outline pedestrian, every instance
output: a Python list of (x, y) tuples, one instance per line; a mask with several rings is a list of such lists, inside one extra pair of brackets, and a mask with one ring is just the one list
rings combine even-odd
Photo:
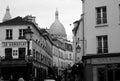
[(19, 81), (23, 81), (25, 80), (21, 77), (17, 80)]
[(14, 76), (10, 75), (10, 81), (13, 81), (13, 77)]
[(0, 81), (4, 81), (2, 75), (0, 78)]

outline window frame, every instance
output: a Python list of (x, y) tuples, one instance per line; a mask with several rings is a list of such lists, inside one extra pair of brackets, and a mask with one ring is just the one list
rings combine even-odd
[(100, 36), (96, 36), (97, 42), (97, 53), (99, 54), (103, 53), (102, 54), (108, 53), (108, 36), (107, 35), (104, 35)]
[(18, 58), (21, 59), (25, 59), (26, 53), (26, 48), (22, 47), (18, 48)]
[(11, 29), (6, 29), (6, 38), (4, 39), (9, 40), (11, 40), (13, 37), (13, 30)]
[(13, 59), (18, 59), (19, 54), (18, 53), (18, 48), (13, 48), (12, 51), (12, 55)]
[(19, 29), (19, 39), (25, 39), (25, 29)]
[[(106, 6), (102, 6), (100, 7), (96, 7), (96, 24), (98, 25), (107, 24), (107, 7)], [(99, 11), (98, 12), (98, 10), (99, 10)]]

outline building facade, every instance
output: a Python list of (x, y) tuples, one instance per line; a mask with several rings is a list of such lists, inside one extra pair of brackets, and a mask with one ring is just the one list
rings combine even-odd
[(119, 38), (120, 28), (119, 30), (120, 24), (119, 26), (120, 20), (120, 1), (118, 0), (82, 0), (83, 4), (83, 26), (85, 30), (84, 29), (85, 35), (86, 45), (85, 52), (85, 56), (83, 56), (83, 58), (85, 73), (84, 77), (85, 81), (119, 81), (120, 79), (119, 77), (120, 73), (120, 52), (120, 45)]
[[(14, 19), (9, 19), (0, 23), (0, 30), (1, 34), (0, 39), (0, 54), (1, 58), (0, 67), (0, 77), (1, 75), (4, 79), (5, 80), (9, 80), (11, 76), (15, 81), (19, 79), (18, 78), (22, 77), (27, 81), (31, 79), (37, 81), (42, 81), (47, 77), (49, 73), (48, 72), (49, 68), (51, 68), (53, 63), (52, 58), (52, 44), (47, 35), (43, 33), (41, 29), (33, 22), (31, 22), (35, 20), (34, 19), (30, 21), (27, 20), (27, 17), (30, 18), (35, 18), (31, 16), (28, 16), (23, 18), (18, 16), (19, 17), (12, 18)], [(28, 44), (26, 39), (25, 41), (25, 31), (28, 27), (32, 30), (33, 34), (33, 35), (30, 41), (29, 47), (30, 47), (28, 51)]]
[[(57, 67), (58, 71), (57, 69), (58, 72), (57, 72), (59, 76), (64, 76), (62, 75), (64, 70), (68, 67), (68, 65), (72, 66), (73, 64), (73, 57), (72, 44), (71, 42), (67, 40), (67, 37), (65, 29), (63, 25), (60, 21), (59, 19), (59, 15), (58, 10), (56, 10), (55, 15), (55, 20), (51, 25), (49, 30), (48, 30), (52, 38), (53, 44), (54, 42), (53, 47), (53, 66)], [(70, 48), (70, 49), (68, 48), (69, 46)]]
[[(61, 76), (62, 75), (64, 70), (69, 67), (73, 66), (73, 57), (72, 44), (68, 43), (70, 44), (61, 42), (57, 39), (54, 39), (53, 42), (54, 43), (53, 46), (53, 67), (56, 67), (58, 72), (56, 73)], [(59, 46), (58, 44), (59, 41)], [(56, 42), (58, 43), (55, 43)]]
[(82, 56), (84, 56), (85, 52), (85, 48), (84, 50), (85, 46), (85, 42), (86, 42), (84, 38), (84, 33), (83, 29), (84, 31), (83, 26), (83, 20), (81, 16), (81, 19), (76, 21), (72, 24), (74, 24), (74, 27), (72, 31), (73, 33), (73, 47), (74, 59), (74, 63), (77, 63), (82, 61)]
[(65, 45), (66, 49), (66, 52), (64, 56), (65, 62), (65, 67), (72, 67), (74, 64), (74, 59), (73, 54), (74, 56), (73, 51), (73, 43), (69, 41), (66, 41)]

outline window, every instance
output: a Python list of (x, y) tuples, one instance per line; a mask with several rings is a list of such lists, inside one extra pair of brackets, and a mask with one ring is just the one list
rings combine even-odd
[(6, 29), (6, 39), (12, 39), (12, 29)]
[(26, 54), (25, 48), (19, 48), (19, 59), (25, 59), (25, 52)]
[(106, 24), (107, 22), (107, 13), (106, 6), (102, 7), (97, 7), (96, 10), (96, 16), (97, 16), (96, 20), (96, 24)]
[(12, 48), (5, 48), (5, 59), (12, 59)]
[(69, 54), (70, 60), (72, 60), (72, 56), (73, 55)]
[(36, 58), (36, 52), (34, 48), (33, 50), (33, 56), (35, 60)]
[(102, 68), (103, 67), (97, 69), (98, 71), (98, 81), (106, 81), (106, 71), (104, 67)]
[(24, 35), (25, 29), (19, 29), (19, 39), (24, 39), (25, 37), (25, 33)]
[(12, 57), (14, 58), (18, 58), (18, 49), (17, 48), (13, 48), (12, 53)]
[(97, 36), (97, 53), (108, 53), (108, 37), (106, 36)]

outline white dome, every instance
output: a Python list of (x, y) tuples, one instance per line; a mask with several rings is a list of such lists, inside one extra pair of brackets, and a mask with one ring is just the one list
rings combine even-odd
[(50, 27), (50, 33), (54, 35), (57, 35), (62, 37), (66, 37), (66, 32), (64, 27), (63, 24), (62, 25), (58, 18), (58, 11), (56, 10), (55, 16), (55, 20), (51, 26)]
[(51, 34), (55, 34), (66, 35), (65, 29), (63, 25), (58, 21), (60, 20), (55, 20), (55, 21), (50, 27), (50, 32)]

